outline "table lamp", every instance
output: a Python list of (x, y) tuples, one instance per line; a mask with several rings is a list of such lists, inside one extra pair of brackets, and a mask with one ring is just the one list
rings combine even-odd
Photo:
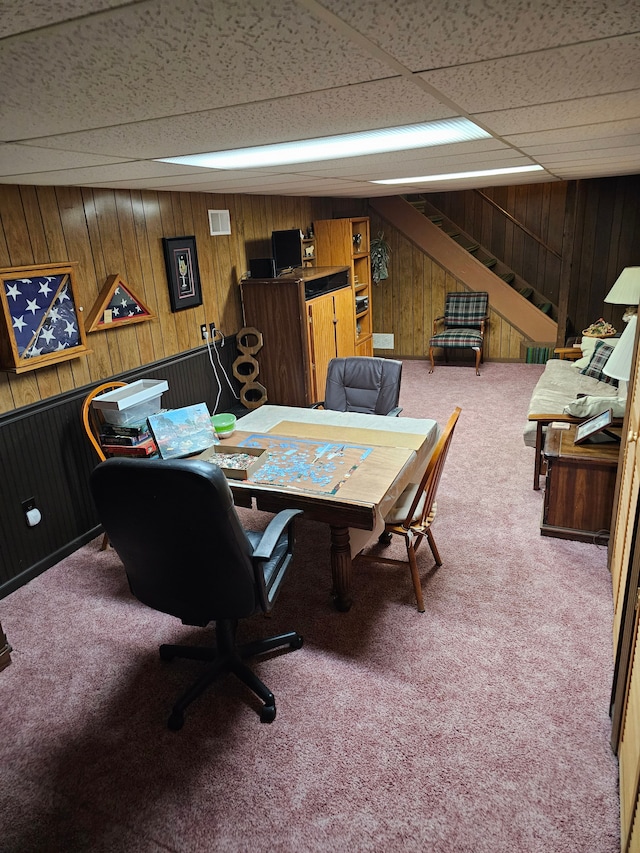
[(640, 301), (640, 267), (625, 267), (606, 296), (604, 301), (608, 303), (620, 304), (628, 306), (625, 311), (623, 317), (623, 322), (628, 322), (631, 316), (637, 315), (638, 305)]
[[(619, 397), (623, 400), (626, 396), (626, 384), (630, 377), (632, 367), (637, 321), (637, 314), (632, 314), (620, 338), (603, 368), (603, 373), (610, 377), (619, 380)], [(620, 383), (624, 383), (621, 387)]]

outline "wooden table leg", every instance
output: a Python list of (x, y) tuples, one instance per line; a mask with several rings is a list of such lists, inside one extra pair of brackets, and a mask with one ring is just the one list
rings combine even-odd
[(350, 611), (353, 601), (350, 594), (352, 571), (352, 564), (350, 544), (349, 528), (330, 524), (331, 542), (331, 563), (334, 599), (337, 609), (342, 612)]

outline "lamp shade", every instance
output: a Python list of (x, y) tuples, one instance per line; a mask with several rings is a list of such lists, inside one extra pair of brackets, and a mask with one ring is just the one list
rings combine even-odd
[(637, 322), (637, 315), (632, 315), (611, 355), (602, 369), (603, 373), (612, 378), (622, 381), (628, 381), (630, 377), (633, 357), (635, 337)]
[(637, 306), (640, 302), (640, 267), (626, 267), (620, 274), (609, 292), (605, 298), (604, 302), (630, 306), (634, 305)]

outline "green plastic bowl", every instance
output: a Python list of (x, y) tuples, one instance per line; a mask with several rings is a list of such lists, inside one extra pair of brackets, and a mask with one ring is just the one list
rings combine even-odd
[(221, 413), (212, 416), (211, 419), (212, 424), (217, 435), (222, 438), (232, 435), (236, 426), (236, 416), (230, 413)]

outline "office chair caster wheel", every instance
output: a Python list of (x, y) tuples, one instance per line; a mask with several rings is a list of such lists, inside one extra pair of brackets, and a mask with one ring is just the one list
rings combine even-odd
[(168, 649), (170, 648), (166, 645), (160, 645), (159, 650), (160, 657), (162, 661), (168, 662), (173, 660), (175, 656), (173, 652)]
[(184, 722), (184, 715), (182, 711), (178, 711), (174, 710), (170, 715), (168, 721), (168, 728), (172, 731), (176, 732), (182, 729)]
[(271, 723), (275, 720), (276, 714), (276, 709), (275, 705), (264, 705), (260, 712), (260, 721), (263, 723)]
[(381, 545), (386, 546), (390, 544), (392, 539), (392, 534), (386, 531), (379, 535), (378, 542)]
[(296, 650), (302, 648), (304, 641), (303, 637), (299, 634), (296, 639), (291, 641), (290, 646), (291, 650)]

